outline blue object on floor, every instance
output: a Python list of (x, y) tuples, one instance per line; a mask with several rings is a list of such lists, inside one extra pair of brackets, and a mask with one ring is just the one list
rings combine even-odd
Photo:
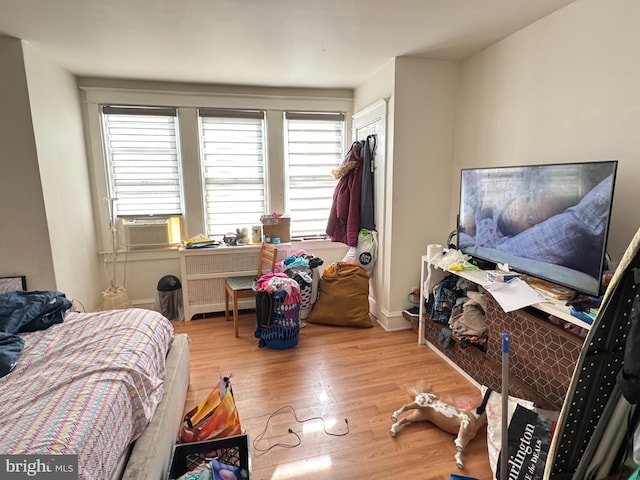
[(451, 474), (449, 480), (478, 480), (477, 478), (473, 477), (466, 476), (462, 475), (455, 474)]

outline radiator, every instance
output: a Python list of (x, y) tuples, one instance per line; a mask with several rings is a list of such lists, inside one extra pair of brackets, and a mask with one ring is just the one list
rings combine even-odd
[[(256, 275), (260, 251), (260, 244), (235, 247), (222, 247), (207, 249), (180, 249), (181, 272), (183, 301), (185, 320), (190, 320), (196, 314), (225, 311), (225, 278), (233, 276)], [(250, 298), (240, 300), (238, 306), (242, 309), (255, 308), (255, 301)], [(285, 258), (280, 253), (279, 258)]]

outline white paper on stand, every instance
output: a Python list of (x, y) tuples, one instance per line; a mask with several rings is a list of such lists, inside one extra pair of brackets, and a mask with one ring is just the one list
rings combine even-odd
[(515, 278), (509, 282), (494, 282), (483, 286), (496, 300), (505, 312), (509, 312), (546, 301), (545, 298), (519, 278)]

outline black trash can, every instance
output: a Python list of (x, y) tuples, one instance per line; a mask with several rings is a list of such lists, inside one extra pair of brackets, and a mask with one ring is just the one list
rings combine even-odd
[(166, 275), (159, 280), (157, 287), (159, 304), (161, 313), (170, 320), (183, 320), (184, 315), (181, 284), (180, 280), (174, 275)]

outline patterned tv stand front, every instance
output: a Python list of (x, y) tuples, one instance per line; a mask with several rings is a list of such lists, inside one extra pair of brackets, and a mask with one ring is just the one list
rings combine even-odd
[[(488, 348), (486, 353), (472, 346), (465, 347), (452, 339), (447, 348), (441, 347), (438, 337), (444, 325), (432, 321), (427, 315), (423, 313), (422, 335), (431, 347), (454, 363), (479, 384), (487, 386), (497, 391), (502, 391), (502, 365), (501, 336), (502, 332), (508, 332), (510, 336), (509, 369), (509, 394), (514, 396), (532, 401), (545, 408), (560, 410), (583, 344), (583, 339), (547, 320), (548, 312), (542, 312), (536, 308), (524, 309), (506, 313), (489, 294), (485, 322), (489, 330)], [(444, 278), (442, 274), (436, 278)]]
[(509, 371), (509, 393), (514, 396), (532, 401), (549, 409), (560, 409), (564, 400), (571, 377), (583, 343), (581, 339), (537, 316), (522, 310), (506, 313), (501, 308), (491, 297), (485, 317), (485, 322), (489, 329), (488, 348), (486, 354), (474, 347), (463, 347), (453, 339), (445, 350), (438, 341), (438, 336), (443, 326), (428, 319), (425, 323), (425, 336), (430, 345), (446, 356), (477, 382), (498, 391), (502, 391), (502, 372), (501, 332), (510, 332)]

